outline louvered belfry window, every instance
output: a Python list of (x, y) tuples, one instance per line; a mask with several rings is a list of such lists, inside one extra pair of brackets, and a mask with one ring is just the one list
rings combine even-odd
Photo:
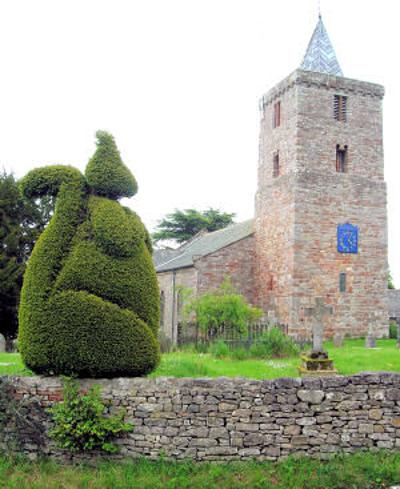
[(347, 120), (347, 96), (339, 95), (334, 95), (334, 116), (335, 120), (340, 121), (346, 122)]

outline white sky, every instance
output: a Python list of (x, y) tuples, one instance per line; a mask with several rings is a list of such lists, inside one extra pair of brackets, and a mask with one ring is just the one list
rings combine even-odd
[[(228, 212), (236, 212), (238, 221), (252, 216), (256, 181), (259, 124), (258, 99), (270, 88), (299, 66), (317, 20), (318, 0), (0, 0), (0, 164), (20, 177), (35, 166), (57, 163), (74, 165), (83, 170), (94, 149), (94, 134), (97, 129), (108, 129), (115, 137), (123, 158), (138, 179), (140, 192), (129, 203), (140, 215), (150, 229), (166, 214), (177, 208), (200, 208), (215, 207)], [(396, 284), (400, 287), (400, 202), (398, 158), (400, 91), (399, 49), (400, 43), (399, 14), (400, 4), (394, 0), (320, 0), (323, 18), (345, 76), (383, 84), (386, 88), (384, 107), (385, 170), (388, 187), (389, 238), (389, 260)]]

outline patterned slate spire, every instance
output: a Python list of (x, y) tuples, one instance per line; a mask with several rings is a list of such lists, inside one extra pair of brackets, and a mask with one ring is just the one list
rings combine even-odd
[(338, 76), (343, 76), (343, 73), (337, 60), (334, 50), (322, 21), (321, 15), (319, 15), (319, 19), (309, 44), (301, 65), (300, 68), (304, 70), (330, 74)]

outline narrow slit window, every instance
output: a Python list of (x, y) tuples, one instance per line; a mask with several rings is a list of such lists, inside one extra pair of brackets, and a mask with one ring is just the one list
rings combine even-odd
[(276, 152), (273, 157), (273, 177), (275, 178), (279, 176), (280, 174), (280, 167), (279, 152)]
[(280, 101), (279, 101), (274, 104), (273, 117), (273, 128), (279, 127), (280, 126), (281, 118), (281, 105)]
[(346, 273), (343, 272), (339, 274), (339, 291), (343, 293), (344, 292), (346, 292)]
[(340, 173), (347, 173), (348, 148), (346, 144), (344, 147), (340, 147), (340, 145), (336, 145), (336, 171)]
[(346, 122), (347, 120), (347, 96), (339, 95), (334, 95), (334, 119), (338, 121), (341, 121)]

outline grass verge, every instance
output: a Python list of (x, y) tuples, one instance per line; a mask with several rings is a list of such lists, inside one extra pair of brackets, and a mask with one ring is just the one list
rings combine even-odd
[(338, 456), (328, 462), (321, 462), (306, 458), (297, 459), (289, 458), (279, 463), (234, 462), (217, 464), (185, 462), (174, 463), (161, 460), (154, 462), (144, 460), (100, 463), (93, 468), (85, 465), (71, 466), (61, 466), (51, 461), (44, 461), (36, 463), (0, 458), (0, 487), (14, 489), (108, 489), (151, 489), (217, 489), (269, 489), (383, 489), (400, 482), (400, 454), (383, 452), (380, 453), (362, 453), (346, 456)]

